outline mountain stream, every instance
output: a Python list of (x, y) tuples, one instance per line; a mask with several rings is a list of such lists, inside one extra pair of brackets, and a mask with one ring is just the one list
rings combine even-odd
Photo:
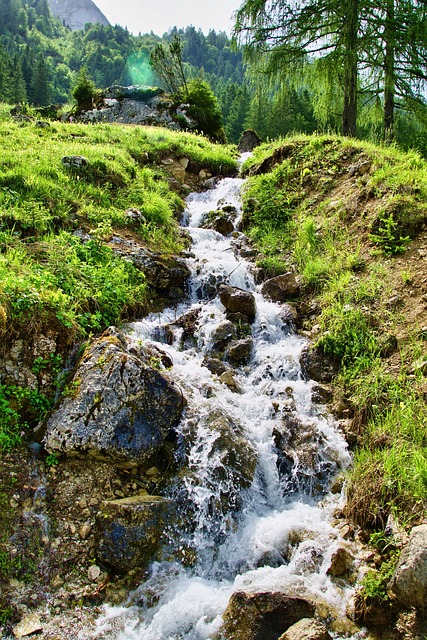
[[(188, 196), (185, 223), (193, 241), (188, 263), (192, 271), (190, 294), (185, 304), (133, 323), (129, 328), (131, 339), (151, 342), (170, 355), (173, 362), (172, 375), (189, 402), (178, 432), (185, 471), (164, 494), (181, 506), (179, 525), (171, 525), (168, 550), (164, 558), (153, 563), (145, 580), (122, 607), (106, 607), (94, 637), (134, 640), (205, 640), (215, 637), (231, 594), (238, 590), (279, 590), (295, 595), (309, 594), (324, 601), (343, 614), (352, 590), (350, 586), (337, 585), (327, 573), (332, 554), (342, 541), (339, 528), (333, 525), (333, 515), (343, 499), (339, 492), (334, 495), (327, 492), (332, 478), (351, 462), (345, 441), (325, 407), (312, 401), (314, 382), (303, 379), (298, 358), (307, 341), (294, 333), (283, 312), (283, 306), (265, 300), (256, 288), (248, 263), (234, 250), (240, 234), (225, 237), (213, 230), (199, 227), (206, 213), (228, 205), (240, 212), (240, 191), (244, 180), (225, 178), (209, 191)], [(253, 345), (249, 363), (233, 368), (228, 386), (205, 366), (206, 358), (213, 354), (220, 326), (225, 326), (226, 311), (215, 291), (222, 282), (254, 293), (257, 312), (251, 330)], [(182, 327), (176, 326), (172, 337), (165, 339), (163, 328), (191, 310), (198, 316), (194, 338), (189, 340)], [(291, 457), (281, 457), (277, 444), (285, 424), (298, 429), (297, 442)]]

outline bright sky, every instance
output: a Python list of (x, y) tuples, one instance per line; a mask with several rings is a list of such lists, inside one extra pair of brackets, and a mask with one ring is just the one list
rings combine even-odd
[(134, 34), (152, 32), (161, 35), (174, 26), (183, 27), (191, 25), (202, 30), (206, 35), (211, 28), (217, 31), (225, 31), (230, 33), (233, 25), (232, 15), (240, 6), (242, 0), (120, 0), (93, 0), (112, 25), (118, 24), (129, 29)]

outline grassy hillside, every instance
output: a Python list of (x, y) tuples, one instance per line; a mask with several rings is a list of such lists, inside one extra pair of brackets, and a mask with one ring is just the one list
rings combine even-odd
[[(33, 119), (11, 118), (7, 106), (0, 106), (0, 113), (0, 289), (0, 340), (3, 355), (14, 341), (21, 338), (30, 341), (37, 335), (55, 332), (58, 347), (49, 360), (35, 356), (34, 362), (27, 363), (35, 376), (58, 373), (71, 343), (144, 312), (153, 295), (149, 292), (143, 272), (126, 259), (114, 253), (110, 240), (117, 236), (164, 255), (180, 253), (185, 242), (180, 234), (177, 219), (183, 207), (180, 185), (171, 173), (171, 167), (177, 165), (184, 174), (182, 180), (196, 181), (197, 174), (202, 169), (213, 174), (229, 174), (237, 171), (232, 148), (210, 144), (204, 137), (157, 128), (110, 125), (84, 125), (53, 122), (43, 124)], [(31, 414), (35, 423), (50, 405), (50, 400), (37, 389), (12, 385), (0, 384), (0, 446), (11, 448), (21, 437), (23, 414)], [(63, 157), (83, 156), (84, 166), (75, 167), (64, 164)], [(187, 172), (178, 164), (181, 157), (188, 160)], [(128, 210), (140, 212), (137, 216), (127, 214)]]
[(297, 274), (302, 284), (302, 296), (295, 302), (300, 312), (300, 323), (320, 354), (333, 360), (337, 372), (333, 381), (335, 411), (341, 417), (352, 442), (357, 441), (354, 464), (349, 480), (347, 515), (367, 529), (382, 530), (391, 513), (404, 525), (416, 524), (426, 516), (427, 496), (427, 349), (427, 163), (415, 153), (404, 153), (392, 147), (382, 148), (370, 144), (337, 137), (318, 137), (298, 137), (259, 147), (244, 169), (250, 177), (245, 194), (244, 227), (260, 251), (259, 266), (271, 276), (290, 270)]

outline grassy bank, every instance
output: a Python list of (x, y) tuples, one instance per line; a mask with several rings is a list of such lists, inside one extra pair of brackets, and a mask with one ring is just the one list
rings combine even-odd
[[(158, 128), (100, 124), (94, 125), (54, 122), (44, 123), (32, 118), (11, 118), (8, 105), (0, 106), (0, 138), (2, 151), (0, 161), (0, 340), (2, 357), (18, 339), (32, 345), (37, 335), (54, 336), (56, 347), (49, 357), (29, 353), (25, 364), (31, 373), (32, 383), (12, 384), (4, 380), (0, 386), (0, 447), (9, 449), (20, 441), (22, 431), (36, 423), (51, 405), (55, 381), (72, 342), (144, 313), (150, 296), (144, 274), (129, 261), (114, 252), (110, 240), (116, 235), (162, 255), (178, 254), (184, 247), (177, 220), (183, 208), (180, 186), (171, 170), (184, 157), (188, 163), (187, 170), (181, 180), (195, 178), (200, 170), (217, 175), (226, 175), (236, 171), (234, 148), (213, 144), (201, 136)], [(81, 167), (63, 162), (63, 157), (80, 156), (84, 158)], [(42, 384), (47, 375), (53, 384)], [(45, 386), (50, 387), (50, 398), (45, 393)]]
[(427, 163), (415, 153), (404, 153), (392, 147), (383, 148), (367, 143), (329, 136), (317, 137), (299, 137), (260, 147), (244, 168), (250, 176), (244, 198), (244, 226), (261, 253), (259, 264), (270, 276), (293, 269), (302, 282), (302, 295), (296, 304), (306, 312), (301, 327), (308, 332), (317, 349), (335, 360), (337, 372), (333, 382), (335, 408), (346, 405), (352, 418), (350, 429), (357, 437), (354, 465), (348, 480), (348, 516), (371, 531), (383, 529), (390, 513), (407, 527), (425, 517), (427, 501), (427, 365), (426, 350), (427, 328), (426, 282)]

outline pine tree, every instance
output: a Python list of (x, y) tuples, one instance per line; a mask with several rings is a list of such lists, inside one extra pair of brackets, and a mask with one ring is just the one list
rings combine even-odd
[(284, 68), (291, 69), (298, 73), (309, 62), (310, 56), (325, 59), (329, 65), (343, 68), (343, 92), (342, 131), (344, 135), (355, 135), (357, 111), (357, 73), (358, 53), (360, 45), (359, 36), (360, 15), (359, 10), (359, 0), (301, 0), (299, 4), (284, 0), (245, 0), (236, 15), (235, 38), (246, 46), (249, 59), (256, 60), (263, 54), (267, 54), (268, 60), (267, 74), (275, 76)]
[(371, 3), (367, 3), (365, 43), (362, 61), (370, 72), (372, 100), (382, 97), (383, 107), (383, 134), (386, 139), (391, 139), (394, 135), (394, 125), (396, 109), (401, 108), (414, 112), (426, 105), (425, 89), (427, 84), (427, 4), (421, 0), (386, 0), (382, 6)]
[(40, 106), (49, 105), (49, 82), (47, 65), (46, 65), (43, 54), (40, 54), (36, 62), (34, 73), (32, 79), (32, 99), (35, 104)]
[(17, 53), (13, 58), (11, 62), (11, 72), (13, 79), (9, 98), (10, 102), (17, 103), (27, 102), (27, 96), (25, 82), (22, 69), (21, 61)]

